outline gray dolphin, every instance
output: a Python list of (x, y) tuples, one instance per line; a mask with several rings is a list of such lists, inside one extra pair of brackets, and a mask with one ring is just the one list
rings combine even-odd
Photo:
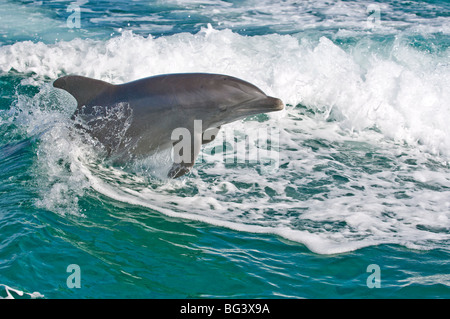
[[(280, 99), (268, 96), (256, 86), (237, 78), (225, 75), (201, 73), (187, 73), (185, 74), (171, 74), (154, 76), (119, 85), (115, 85), (95, 79), (74, 75), (64, 76), (54, 81), (53, 86), (67, 91), (75, 98), (78, 104), (73, 118), (95, 138), (105, 146), (109, 155), (115, 163), (123, 164), (131, 160), (145, 157), (157, 151), (177, 146), (183, 140), (182, 135), (173, 137), (176, 130), (181, 128), (188, 132), (190, 137), (191, 152), (181, 149), (175, 151), (174, 163), (168, 174), (172, 179), (181, 176), (190, 171), (200, 150), (200, 146), (213, 140), (222, 125), (256, 114), (282, 110), (284, 106)], [(201, 130), (196, 126), (200, 120)]]

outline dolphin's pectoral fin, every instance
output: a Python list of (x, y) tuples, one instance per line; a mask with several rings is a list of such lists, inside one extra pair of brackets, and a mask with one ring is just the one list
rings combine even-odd
[(202, 137), (202, 144), (206, 144), (211, 142), (216, 138), (221, 127), (220, 125), (219, 127), (209, 128), (203, 132)]
[(202, 140), (202, 133), (198, 134), (194, 134), (191, 138), (181, 138), (180, 140), (173, 142), (173, 159), (174, 163), (168, 173), (168, 178), (177, 178), (184, 175), (190, 171), (194, 165), (196, 159), (199, 153)]
[(195, 163), (174, 163), (170, 170), (169, 169), (168, 176), (170, 178), (177, 178), (182, 176), (188, 173), (192, 168), (194, 164)]

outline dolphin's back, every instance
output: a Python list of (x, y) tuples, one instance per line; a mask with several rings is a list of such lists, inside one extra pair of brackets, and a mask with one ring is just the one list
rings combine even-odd
[[(159, 106), (164, 107), (164, 104), (172, 104), (190, 106), (197, 106), (201, 103), (211, 103), (219, 101), (223, 102), (224, 98), (233, 97), (237, 99), (245, 99), (245, 96), (265, 96), (264, 92), (252, 84), (240, 79), (226, 75), (203, 73), (182, 73), (174, 74), (158, 75), (118, 85), (114, 85), (103, 81), (81, 76), (73, 75), (64, 76), (56, 80), (53, 87), (64, 89), (77, 99), (78, 108), (100, 105), (106, 106), (107, 105), (127, 101), (136, 101), (137, 104), (144, 104), (148, 106)], [(203, 93), (208, 91), (208, 95)], [(229, 103), (234, 103), (230, 99)]]

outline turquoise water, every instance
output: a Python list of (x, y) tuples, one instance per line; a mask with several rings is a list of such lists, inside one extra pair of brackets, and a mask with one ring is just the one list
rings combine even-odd
[[(73, 12), (66, 1), (0, 1), (0, 194), (0, 297), (22, 298), (426, 298), (450, 298), (450, 130), (447, 123), (450, 116), (450, 6), (447, 1), (283, 1), (204, 1), (79, 1)], [(210, 144), (205, 145), (192, 173), (177, 181), (161, 178), (168, 162), (164, 156), (154, 156), (123, 169), (109, 165), (94, 142), (74, 129), (70, 119), (76, 103), (67, 93), (53, 88), (52, 81), (65, 74), (80, 74), (118, 84), (161, 73), (206, 72), (229, 74), (252, 82), (268, 94), (283, 99), (287, 108), (280, 112), (257, 116), (223, 126), (223, 134)], [(267, 131), (275, 132), (270, 162), (233, 160), (246, 135), (259, 151), (267, 138), (253, 133)], [(67, 271), (70, 265), (78, 265), (80, 272)]]

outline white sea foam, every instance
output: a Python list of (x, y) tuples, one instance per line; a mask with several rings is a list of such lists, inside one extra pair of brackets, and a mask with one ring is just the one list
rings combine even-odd
[(0, 295), (0, 299), (15, 299), (13, 294), (18, 295), (16, 296), (22, 297), (25, 295), (24, 294), (29, 296), (29, 298), (34, 299), (40, 298), (44, 298), (44, 295), (40, 294), (39, 292), (27, 293), (17, 289), (15, 289), (3, 284), (0, 284), (0, 287), (3, 287), (5, 291), (6, 295), (5, 297), (1, 297)]
[(106, 42), (89, 40), (76, 40), (49, 45), (41, 43), (23, 42), (0, 48), (0, 70), (6, 72), (12, 69), (25, 73), (33, 72), (42, 77), (56, 78), (64, 72), (84, 75), (117, 83), (128, 81), (160, 73), (185, 72), (213, 72), (230, 74), (249, 80), (270, 94), (281, 97), (286, 103), (294, 105), (299, 103), (322, 110), (328, 115), (332, 112), (341, 115), (340, 121), (343, 127), (360, 130), (376, 126), (388, 137), (413, 144), (417, 142), (429, 151), (450, 156), (450, 132), (445, 120), (450, 114), (448, 102), (450, 98), (450, 64), (448, 58), (449, 50), (438, 56), (415, 50), (400, 40), (391, 43), (386, 54), (377, 54), (377, 48), (366, 50), (374, 43), (363, 41), (349, 52), (344, 51), (327, 38), (322, 37), (318, 43), (306, 40), (300, 41), (293, 37), (275, 35), (244, 37), (227, 30), (217, 31), (209, 27), (196, 34), (178, 34), (173, 36), (157, 38), (137, 36), (127, 32)]
[[(184, 33), (160, 38), (138, 36), (128, 32), (106, 41), (78, 40), (53, 44), (22, 42), (0, 48), (0, 70), (7, 73), (11, 70), (32, 75), (33, 83), (43, 86), (35, 98), (18, 97), (16, 118), (30, 134), (42, 133), (35, 174), (42, 193), (37, 205), (61, 213), (72, 213), (89, 217), (89, 212), (78, 211), (77, 200), (91, 188), (116, 200), (153, 209), (169, 216), (200, 221), (241, 231), (273, 234), (304, 244), (317, 253), (339, 253), (381, 243), (394, 243), (427, 250), (450, 238), (450, 174), (447, 164), (450, 154), (450, 131), (445, 119), (450, 118), (449, 96), (450, 66), (447, 53), (429, 53), (412, 48), (400, 38), (382, 48), (366, 39), (345, 50), (326, 37), (316, 40), (277, 35), (242, 36), (227, 30), (217, 31), (210, 26), (195, 34)], [(280, 170), (265, 175), (259, 164), (226, 166), (220, 154), (211, 155), (204, 150), (203, 162), (198, 163), (189, 178), (161, 183), (150, 189), (146, 179), (141, 177), (153, 169), (144, 169), (148, 163), (138, 163), (136, 174), (123, 174), (116, 169), (103, 167), (96, 157), (95, 144), (72, 132), (69, 118), (75, 107), (75, 101), (63, 92), (58, 93), (43, 82), (46, 77), (53, 79), (64, 74), (73, 73), (120, 83), (156, 74), (174, 72), (209, 72), (229, 74), (250, 81), (269, 94), (280, 98), (288, 105), (285, 111), (271, 114), (266, 122), (251, 121), (237, 122), (224, 126), (224, 130), (242, 132), (256, 130), (263, 125), (280, 128)], [(196, 189), (195, 195), (185, 196), (185, 189)], [(211, 146), (224, 142), (218, 137)]]

